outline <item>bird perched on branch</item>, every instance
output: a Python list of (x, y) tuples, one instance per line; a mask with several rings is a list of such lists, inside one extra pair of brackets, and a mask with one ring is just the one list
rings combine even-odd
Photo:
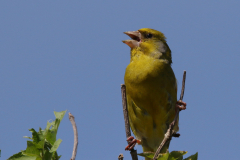
[[(134, 146), (137, 143), (141, 144), (144, 152), (148, 151), (155, 152), (162, 141), (170, 123), (173, 121), (176, 113), (176, 108), (180, 105), (186, 107), (186, 103), (177, 100), (177, 82), (173, 71), (171, 67), (172, 61), (171, 50), (167, 44), (164, 34), (156, 30), (147, 28), (143, 28), (136, 31), (123, 32), (131, 38), (131, 40), (124, 40), (123, 43), (127, 44), (131, 49), (131, 57), (130, 64), (127, 66), (124, 79), (125, 80), (128, 111), (130, 126), (136, 138), (131, 137), (127, 138), (132, 142), (124, 149), (131, 150)], [(163, 148), (162, 153), (166, 152), (169, 146), (169, 143)], [(178, 122), (173, 130), (178, 131)]]

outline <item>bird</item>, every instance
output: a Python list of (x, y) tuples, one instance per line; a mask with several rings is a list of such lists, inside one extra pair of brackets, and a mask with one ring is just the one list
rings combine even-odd
[[(176, 114), (176, 107), (183, 105), (186, 109), (186, 103), (181, 101), (177, 101), (177, 81), (175, 75), (171, 66), (172, 62), (172, 58), (171, 51), (166, 41), (166, 37), (162, 32), (148, 28), (143, 28), (136, 31), (123, 32), (132, 39), (121, 41), (130, 47), (130, 62), (125, 71), (124, 81), (126, 88), (127, 107), (128, 109), (129, 121), (132, 131), (136, 138), (130, 137), (127, 140), (133, 141), (124, 150), (131, 150), (138, 142), (142, 147), (144, 152), (156, 152), (157, 149), (162, 141), (170, 123), (173, 121)], [(164, 153), (168, 151), (169, 144), (162, 149), (161, 153)], [(179, 130), (178, 121), (174, 128), (176, 132)]]

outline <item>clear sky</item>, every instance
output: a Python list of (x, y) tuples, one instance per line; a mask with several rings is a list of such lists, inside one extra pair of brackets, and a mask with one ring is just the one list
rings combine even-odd
[[(240, 155), (239, 150), (240, 139), (238, 135), (240, 122), (239, 115), (240, 111), (238, 102), (240, 95), (240, 44), (240, 1), (235, 0), (223, 1), (215, 0), (189, 1), (117, 1), (107, 0), (103, 2), (98, 0), (88, 1), (84, 0), (78, 1), (51, 1), (14, 0), (0, 2), (0, 121), (0, 148), (2, 152), (1, 159), (5, 159), (15, 153), (26, 148), (26, 139), (21, 137), (32, 135), (27, 129), (45, 127), (47, 121), (55, 118), (53, 112), (67, 110), (72, 113), (75, 117), (79, 133), (79, 144), (77, 159), (117, 159), (118, 153), (123, 153), (126, 160), (130, 160), (130, 154), (124, 151), (126, 144), (121, 98), (120, 84), (124, 83), (123, 79), (125, 70), (130, 58), (130, 48), (121, 41), (129, 38), (122, 32), (137, 30), (141, 28), (152, 28), (163, 32), (172, 51), (173, 59), (173, 69), (178, 80), (180, 91), (183, 70), (187, 71), (186, 87), (184, 101), (188, 103), (187, 110), (180, 113), (180, 138), (174, 138), (171, 143), (170, 150), (184, 150), (189, 151), (188, 156), (199, 151), (199, 159), (239, 159)], [(63, 140), (58, 150), (63, 159), (70, 159), (72, 153), (73, 139), (72, 127), (66, 115), (59, 127), (58, 137)], [(141, 146), (137, 146), (137, 150), (141, 153)]]

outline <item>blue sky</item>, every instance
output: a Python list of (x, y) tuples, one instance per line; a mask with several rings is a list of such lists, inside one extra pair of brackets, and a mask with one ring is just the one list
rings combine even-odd
[[(180, 113), (180, 138), (174, 138), (171, 143), (170, 150), (184, 150), (189, 151), (188, 156), (199, 151), (199, 159), (238, 159), (240, 138), (236, 134), (240, 132), (239, 121), (240, 74), (240, 47), (239, 43), (240, 35), (240, 2), (236, 0), (224, 1), (170, 1), (109, 1), (61, 1), (32, 1), (28, 0), (20, 1), (0, 1), (0, 105), (1, 109), (0, 116), (1, 123), (0, 128), (1, 135), (0, 139), (1, 159), (5, 159), (15, 153), (26, 148), (26, 139), (21, 137), (31, 135), (28, 129), (33, 128), (45, 127), (48, 120), (54, 119), (53, 111), (69, 110), (75, 117), (79, 133), (79, 143), (77, 159), (113, 159), (117, 159), (118, 153), (123, 153), (126, 160), (130, 158), (130, 154), (124, 151), (126, 144), (121, 99), (120, 84), (124, 83), (123, 79), (126, 66), (128, 66), (130, 48), (121, 41), (129, 38), (122, 32), (136, 30), (143, 28), (152, 28), (163, 32), (172, 51), (173, 59), (172, 67), (178, 80), (180, 91), (183, 70), (187, 71), (186, 86), (184, 100), (188, 104), (187, 110)], [(58, 137), (63, 140), (58, 150), (63, 159), (70, 159), (73, 145), (73, 130), (67, 116), (65, 116), (59, 128)], [(141, 153), (141, 146), (137, 146), (137, 150)]]

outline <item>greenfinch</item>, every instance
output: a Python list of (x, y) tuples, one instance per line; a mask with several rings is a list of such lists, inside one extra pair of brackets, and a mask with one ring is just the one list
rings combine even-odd
[[(166, 41), (164, 34), (156, 30), (147, 28), (143, 28), (136, 31), (123, 32), (126, 34), (132, 39), (122, 41), (131, 48), (130, 57), (130, 64), (127, 66), (124, 79), (126, 87), (126, 93), (130, 126), (139, 143), (141, 144), (144, 152), (155, 152), (162, 141), (170, 123), (173, 121), (176, 113), (177, 95), (177, 83), (174, 72), (171, 67), (172, 61), (171, 51)], [(166, 152), (169, 146), (169, 143), (163, 148), (162, 153)], [(179, 130), (178, 121), (174, 128), (175, 132)], [(127, 146), (125, 150), (129, 150), (135, 146)]]

